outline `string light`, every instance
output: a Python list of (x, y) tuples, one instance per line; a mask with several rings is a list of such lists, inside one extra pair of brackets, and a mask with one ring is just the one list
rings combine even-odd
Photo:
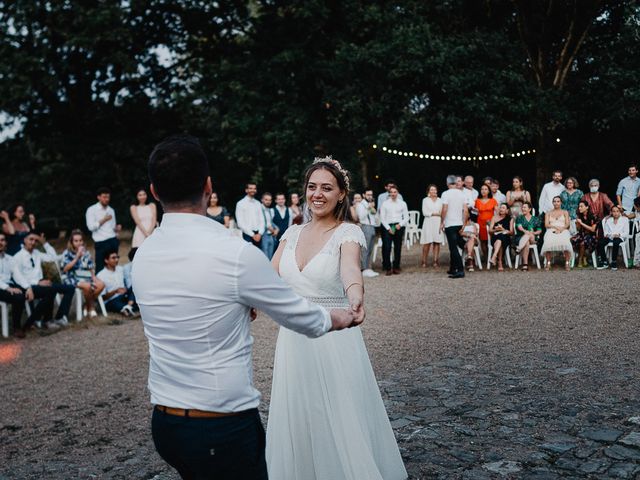
[[(384, 152), (390, 154), (407, 157), (419, 157), (420, 159), (439, 160), (445, 160), (449, 161), (453, 160), (466, 161), (486, 160), (495, 159), (514, 158), (533, 154), (537, 153), (535, 149), (530, 149), (513, 152), (474, 156), (467, 155), (463, 156), (457, 155), (444, 155), (421, 153), (391, 149), (385, 146), (380, 147), (376, 144), (372, 144), (372, 148), (376, 150), (380, 149)], [(557, 142), (561, 141), (558, 137)]]

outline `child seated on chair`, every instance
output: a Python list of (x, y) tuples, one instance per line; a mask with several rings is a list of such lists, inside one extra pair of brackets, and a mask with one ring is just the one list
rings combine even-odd
[(105, 268), (98, 273), (98, 277), (105, 283), (105, 289), (103, 295), (105, 302), (105, 306), (108, 311), (119, 313), (128, 317), (134, 316), (138, 310), (131, 289), (126, 289), (124, 281), (124, 268), (118, 265), (119, 259), (118, 253), (114, 250), (106, 252), (104, 263)]
[(459, 239), (460, 237), (459, 247), (465, 251), (467, 256), (466, 263), (466, 267), (470, 272), (474, 272), (474, 248), (479, 244), (479, 227), (469, 216), (459, 233)]
[(104, 288), (104, 283), (95, 274), (95, 264), (90, 253), (85, 247), (83, 235), (81, 230), (75, 229), (71, 233), (66, 249), (62, 255), (61, 266), (62, 270), (61, 274), (63, 283), (72, 286), (81, 290), (85, 301), (85, 307), (83, 310), (83, 316), (97, 317), (97, 313), (95, 309), (95, 301), (98, 297)]

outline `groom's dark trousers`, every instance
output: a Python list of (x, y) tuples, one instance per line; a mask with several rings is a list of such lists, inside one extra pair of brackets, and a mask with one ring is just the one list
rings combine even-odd
[(257, 409), (248, 410), (235, 415), (217, 418), (192, 418), (167, 414), (154, 407), (152, 419), (152, 434), (156, 449), (162, 458), (179, 472), (184, 480), (268, 480), (265, 456), (265, 432)]

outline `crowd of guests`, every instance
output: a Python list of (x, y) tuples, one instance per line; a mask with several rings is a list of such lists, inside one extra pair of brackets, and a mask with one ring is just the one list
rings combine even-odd
[[(634, 229), (634, 224), (640, 224), (640, 182), (637, 165), (629, 165), (628, 175), (619, 182), (614, 201), (602, 191), (598, 179), (590, 179), (587, 192), (582, 191), (575, 176), (564, 180), (561, 171), (554, 171), (551, 181), (544, 185), (535, 210), (531, 193), (526, 190), (522, 178), (515, 176), (506, 194), (500, 190), (500, 181), (486, 177), (476, 190), (473, 176), (449, 175), (446, 179), (447, 188), (441, 195), (434, 183), (427, 187), (427, 196), (422, 200), (420, 238), (422, 267), (439, 267), (441, 246), (447, 241), (450, 253), (449, 277), (460, 278), (479, 267), (478, 260), (483, 257), (501, 272), (513, 256), (519, 257), (522, 271), (528, 270), (531, 253), (538, 253), (545, 257), (545, 269), (550, 270), (555, 254), (562, 254), (565, 269), (569, 270), (573, 260), (576, 267), (617, 268), (621, 244), (635, 240), (635, 253), (629, 263), (640, 269), (640, 232)], [(85, 224), (94, 245), (94, 255), (86, 248), (84, 231), (75, 228), (71, 233), (65, 250), (59, 255), (37, 229), (36, 217), (19, 204), (0, 212), (0, 301), (11, 305), (14, 334), (21, 339), (31, 327), (56, 330), (67, 325), (70, 307), (76, 290), (83, 298), (83, 316), (97, 317), (96, 303), (102, 303), (107, 311), (134, 317), (139, 313), (131, 286), (131, 262), (138, 248), (158, 225), (158, 210), (143, 187), (138, 190), (129, 212), (135, 226), (127, 265), (120, 266), (118, 235), (122, 228), (111, 205), (111, 191), (101, 187), (96, 193), (97, 202), (86, 209)], [(258, 199), (258, 185), (251, 182), (245, 185), (245, 195), (235, 206), (235, 218), (225, 206), (220, 205), (217, 193), (211, 193), (206, 217), (236, 232), (272, 258), (285, 231), (293, 224), (301, 224), (309, 219), (299, 195), (263, 192)], [(367, 242), (360, 260), (364, 277), (377, 277), (372, 265), (372, 255), (380, 236), (382, 247), (382, 268), (385, 275), (400, 275), (402, 248), (408, 227), (420, 225), (419, 218), (412, 217), (395, 181), (389, 179), (376, 199), (371, 189), (355, 194), (349, 206), (352, 221), (361, 227)], [(53, 262), (59, 270), (59, 282), (44, 278), (43, 262)], [(26, 309), (26, 321), (21, 320)]]

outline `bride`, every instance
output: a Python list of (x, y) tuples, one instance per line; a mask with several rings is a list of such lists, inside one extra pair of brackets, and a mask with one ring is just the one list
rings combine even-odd
[[(269, 478), (281, 480), (405, 480), (407, 476), (369, 359), (360, 329), (356, 328), (331, 333), (316, 339), (310, 339), (285, 328), (280, 328), (276, 347), (266, 449)], [(331, 308), (351, 308), (355, 316), (364, 317), (363, 298), (364, 292), (360, 266), (360, 246), (365, 247), (365, 239), (359, 227), (346, 221), (349, 210), (349, 175), (337, 161), (327, 157), (315, 161), (305, 174), (305, 194), (311, 220), (305, 224), (291, 226), (284, 234), (272, 262), (283, 279), (299, 294), (318, 304)]]

